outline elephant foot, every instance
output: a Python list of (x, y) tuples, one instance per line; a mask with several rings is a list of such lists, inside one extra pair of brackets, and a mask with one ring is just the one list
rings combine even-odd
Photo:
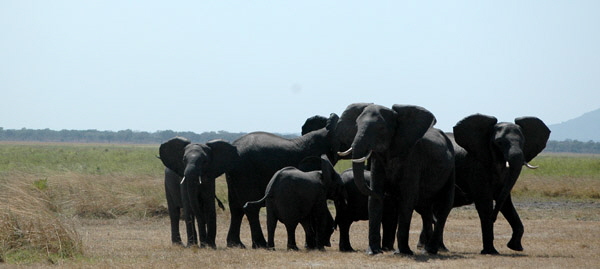
[(355, 252), (355, 250), (350, 246), (339, 246), (339, 251), (342, 252)]
[(216, 245), (217, 244), (213, 243), (202, 242), (200, 245), (200, 247), (201, 249), (208, 248), (216, 249)]
[(486, 255), (499, 255), (499, 252), (494, 248), (490, 248), (492, 249), (483, 249), (481, 252), (481, 254)]
[(395, 251), (394, 254), (397, 255), (406, 255), (410, 256), (414, 255), (414, 252), (411, 250), (410, 249), (402, 250), (398, 249), (400, 250)]
[(299, 247), (298, 249), (297, 245), (288, 245), (287, 248), (288, 251), (299, 251)]
[(386, 252), (390, 252), (396, 250), (392, 247), (394, 246), (382, 246), (382, 251)]
[(439, 250), (439, 248), (438, 247), (428, 246), (426, 244), (425, 249), (425, 250), (428, 254), (437, 255), (437, 254)]
[(244, 244), (241, 242), (228, 242), (227, 245), (228, 248), (239, 248), (244, 249), (246, 248)]
[(439, 246), (438, 252), (442, 252), (446, 253), (450, 251), (449, 250), (443, 243)]
[(253, 242), (252, 247), (254, 249), (268, 248), (267, 247), (267, 243), (266, 241), (264, 242)]
[(373, 255), (382, 254), (383, 252), (384, 251), (380, 248), (378, 247), (374, 248), (370, 247), (367, 250), (367, 254), (369, 255)]
[(507, 247), (509, 248), (516, 251), (522, 251), (524, 250), (520, 241), (518, 240), (514, 240), (512, 239), (508, 242)]
[(173, 241), (172, 244), (174, 246), (179, 246), (184, 247), (184, 243), (183, 245), (182, 241)]

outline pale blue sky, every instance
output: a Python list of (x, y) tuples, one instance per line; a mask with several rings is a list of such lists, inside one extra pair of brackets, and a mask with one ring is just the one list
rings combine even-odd
[(438, 119), (438, 127), (448, 132), (459, 119), (474, 113), (494, 115), (504, 122), (525, 115), (536, 115), (549, 124), (560, 123), (600, 107), (600, 1), (283, 1), (47, 1), (1, 0), (0, 5), (0, 127), (7, 129), (31, 128), (120, 130), (231, 131), (300, 132), (300, 127), (306, 118), (316, 114), (341, 113), (349, 103), (372, 102), (391, 107), (394, 103), (420, 105), (432, 111)]

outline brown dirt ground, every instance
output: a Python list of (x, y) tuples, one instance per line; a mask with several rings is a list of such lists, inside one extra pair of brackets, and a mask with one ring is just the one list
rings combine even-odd
[[(481, 241), (479, 222), (476, 212), (472, 206), (455, 209), (451, 212), (445, 231), (445, 241), (450, 252), (433, 255), (423, 254), (415, 248), (421, 223), (419, 216), (415, 212), (411, 229), (410, 245), (417, 254), (411, 257), (395, 255), (388, 253), (371, 257), (365, 254), (367, 243), (367, 222), (363, 221), (353, 224), (351, 241), (357, 253), (342, 253), (337, 251), (339, 234), (337, 230), (332, 237), (332, 247), (323, 252), (302, 250), (295, 252), (285, 250), (286, 236), (284, 227), (280, 224), (277, 229), (275, 251), (244, 249), (229, 249), (224, 246), (229, 217), (228, 211), (218, 213), (217, 250), (179, 247), (170, 245), (169, 221), (167, 217), (141, 219), (121, 218), (109, 220), (74, 219), (85, 248), (84, 258), (60, 261), (58, 266), (81, 268), (96, 267), (143, 268), (185, 268), (189, 267), (224, 268), (363, 268), (367, 267), (386, 268), (528, 268), (600, 268), (600, 202), (521, 202), (516, 204), (524, 223), (526, 231), (523, 241), (525, 252), (515, 252), (506, 247), (511, 231), (506, 221), (500, 216), (495, 226), (495, 246), (501, 254), (496, 256), (480, 255)], [(245, 219), (242, 225), (242, 239), (247, 246), (251, 245), (248, 225)], [(299, 246), (303, 246), (303, 231), (299, 225), (296, 235)], [(36, 264), (32, 267), (57, 266), (46, 264)], [(262, 215), (263, 231), (267, 232)]]

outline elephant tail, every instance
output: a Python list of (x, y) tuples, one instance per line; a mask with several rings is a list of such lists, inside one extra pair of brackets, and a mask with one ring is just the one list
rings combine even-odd
[(268, 195), (268, 194), (261, 198), (261, 199), (256, 201), (252, 201), (246, 202), (244, 206), (242, 207), (246, 210), (251, 209), (257, 209), (265, 206), (265, 201)]
[(223, 204), (220, 199), (216, 196), (215, 197), (215, 198), (218, 204), (218, 207), (222, 209), (221, 210), (225, 211), (224, 205)]

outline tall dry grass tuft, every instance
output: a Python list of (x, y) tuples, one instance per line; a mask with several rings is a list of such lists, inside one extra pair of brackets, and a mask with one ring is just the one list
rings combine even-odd
[(61, 259), (74, 257), (82, 254), (82, 240), (69, 220), (56, 212), (56, 208), (43, 191), (43, 184), (31, 182), (1, 180), (0, 185), (0, 239), (0, 260), (13, 263), (33, 262), (45, 259), (51, 262)]

